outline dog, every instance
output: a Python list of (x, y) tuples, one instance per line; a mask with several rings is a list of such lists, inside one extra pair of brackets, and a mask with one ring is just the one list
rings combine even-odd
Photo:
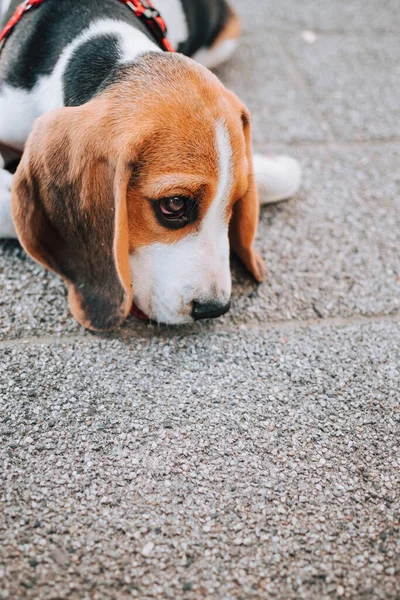
[[(226, 0), (158, 0), (157, 5), (168, 29), (168, 40), (178, 52), (166, 52), (156, 34), (122, 0), (45, 0), (22, 17), (6, 40), (0, 56), (0, 146), (4, 160), (0, 168), (0, 237), (17, 237), (28, 254), (45, 267), (61, 275), (67, 284), (70, 310), (77, 321), (91, 330), (109, 330), (121, 324), (134, 304), (141, 315), (166, 324), (182, 324), (223, 315), (229, 309), (231, 293), (230, 248), (235, 252), (258, 283), (265, 279), (265, 263), (254, 247), (259, 211), (258, 183), (266, 203), (288, 198), (299, 188), (300, 168), (295, 160), (283, 156), (272, 159), (252, 155), (251, 120), (248, 108), (209, 70), (231, 57), (240, 36), (240, 20)], [(14, 0), (1, 0), (3, 26), (11, 18), (19, 3)], [(7, 158), (14, 152), (23, 154), (14, 176), (7, 169)]]

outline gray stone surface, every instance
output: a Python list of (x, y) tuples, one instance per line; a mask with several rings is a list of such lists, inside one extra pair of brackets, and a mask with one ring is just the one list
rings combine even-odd
[(234, 314), (247, 321), (254, 319), (261, 322), (290, 319), (304, 319), (320, 316), (326, 317), (396, 313), (400, 307), (400, 214), (396, 209), (399, 182), (396, 167), (400, 159), (399, 146), (377, 150), (363, 148), (298, 151), (296, 153), (304, 168), (304, 186), (298, 198), (274, 207), (265, 207), (262, 212), (258, 244), (266, 261), (269, 274), (267, 282), (255, 289), (243, 274), (237, 280)]
[(78, 332), (79, 328), (70, 315), (68, 310), (65, 287), (60, 278), (47, 271), (28, 257), (16, 241), (10, 240), (0, 240), (0, 287), (1, 291), (0, 304), (0, 338), (7, 339), (24, 336), (37, 335), (43, 335), (47, 333), (57, 333)]
[[(245, 19), (243, 43), (235, 58), (219, 72), (226, 84), (240, 94), (253, 111), (256, 151), (292, 153), (305, 168), (302, 191), (292, 201), (263, 209), (257, 245), (266, 260), (270, 276), (257, 288), (235, 262), (233, 309), (224, 319), (177, 329), (141, 324), (132, 318), (111, 335), (94, 335), (83, 331), (70, 317), (62, 281), (29, 260), (15, 242), (0, 242), (0, 600), (124, 600), (130, 598), (328, 600), (395, 600), (399, 599), (400, 333), (400, 204), (397, 36), (400, 15), (396, 1), (351, 1), (234, 0)], [(306, 29), (317, 32), (316, 44), (307, 44), (301, 33)]]
[(124, 340), (85, 340), (65, 345), (34, 345), (4, 349), (1, 358), (2, 469), (1, 564), (9, 599), (170, 598), (333, 598), (396, 599), (396, 552), (400, 550), (398, 514), (399, 421), (400, 323), (379, 323), (333, 329), (323, 326), (300, 330), (185, 336)]
[(316, 118), (301, 90), (297, 89), (291, 80), (291, 76), (282, 60), (280, 46), (274, 35), (258, 29), (255, 33), (248, 34), (241, 39), (240, 47), (234, 59), (218, 69), (217, 73), (230, 90), (235, 91), (252, 112), (254, 143), (263, 143), (270, 141), (289, 142), (304, 141), (324, 141), (326, 137), (326, 132)]
[(362, 36), (346, 35), (335, 35), (317, 38), (316, 43), (311, 45), (304, 42), (299, 35), (291, 37), (286, 42), (295, 64), (299, 67), (317, 105), (324, 117), (330, 124), (334, 135), (341, 140), (363, 140), (382, 139), (391, 140), (400, 136), (400, 103), (398, 99), (398, 91), (400, 76), (400, 46), (397, 35), (373, 36), (366, 34)]
[(356, 32), (380, 34), (397, 33), (400, 29), (400, 12), (397, 0), (336, 0), (303, 0), (296, 2), (292, 0), (230, 0), (244, 20), (246, 33), (259, 29), (270, 32), (286, 33), (290, 31), (312, 30), (323, 33)]

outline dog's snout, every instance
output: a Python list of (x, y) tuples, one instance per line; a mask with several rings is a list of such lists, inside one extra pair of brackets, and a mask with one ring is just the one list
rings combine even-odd
[(192, 313), (191, 314), (194, 320), (199, 320), (203, 319), (216, 318), (221, 316), (228, 312), (230, 308), (230, 301), (226, 304), (215, 302), (208, 302), (204, 303), (195, 301), (193, 303)]

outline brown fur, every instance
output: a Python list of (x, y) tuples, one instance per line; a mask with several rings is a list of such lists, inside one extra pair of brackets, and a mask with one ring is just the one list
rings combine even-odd
[[(252, 170), (251, 133), (246, 116), (244, 128), (242, 118), (247, 112), (235, 95), (225, 89), (215, 76), (189, 59), (176, 55), (159, 54), (147, 58), (140, 67), (128, 68), (119, 81), (94, 100), (81, 107), (60, 109), (37, 120), (13, 183), (12, 211), (19, 239), (29, 254), (45, 266), (60, 274), (68, 284), (70, 308), (76, 319), (86, 327), (98, 330), (110, 329), (121, 323), (129, 312), (132, 300), (129, 255), (135, 248), (157, 242), (172, 243), (196, 231), (215, 195), (218, 183), (218, 165), (215, 144), (215, 123), (222, 119), (228, 128), (234, 153), (234, 183), (226, 214), (227, 222), (232, 216), (231, 233), (232, 247), (259, 282), (263, 276), (262, 260), (252, 248), (258, 216), (258, 199)], [(189, 194), (199, 199), (199, 221), (176, 231), (165, 229), (157, 222), (150, 200), (178, 194)]]
[(229, 12), (229, 16), (227, 21), (225, 25), (214, 42), (211, 47), (214, 48), (218, 46), (221, 43), (228, 40), (235, 40), (239, 38), (242, 30), (240, 20), (237, 14), (229, 4), (228, 8)]
[(246, 146), (246, 154), (248, 166), (247, 187), (246, 191), (234, 205), (232, 218), (230, 224), (230, 240), (231, 246), (234, 251), (239, 257), (258, 282), (262, 282), (266, 275), (265, 263), (259, 253), (254, 249), (253, 244), (257, 229), (259, 217), (259, 204), (257, 188), (253, 167), (252, 143), (251, 132), (250, 115), (246, 111), (242, 116)]

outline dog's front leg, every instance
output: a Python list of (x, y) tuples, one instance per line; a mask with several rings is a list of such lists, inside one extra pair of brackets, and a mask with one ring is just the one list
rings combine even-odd
[(253, 156), (254, 172), (259, 194), (259, 200), (261, 205), (273, 203), (291, 198), (299, 189), (301, 182), (301, 167), (296, 159), (284, 155), (272, 156), (270, 157), (256, 154)]
[(11, 191), (12, 175), (4, 169), (4, 162), (0, 154), (0, 238), (15, 238), (17, 237), (11, 215)]

